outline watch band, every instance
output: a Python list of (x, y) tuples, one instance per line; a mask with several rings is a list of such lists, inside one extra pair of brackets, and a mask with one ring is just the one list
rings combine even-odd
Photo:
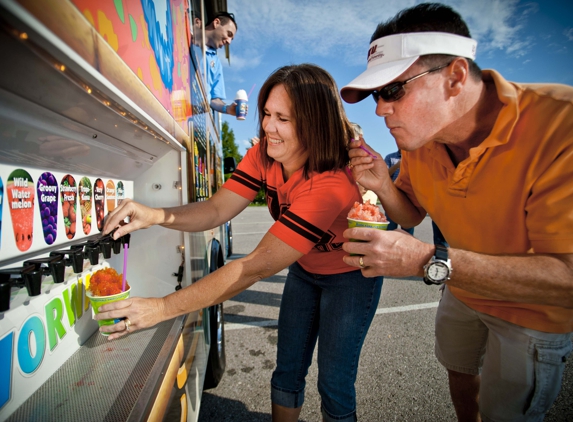
[(225, 114), (227, 114), (227, 104), (224, 104), (222, 109), (222, 113)]
[(435, 258), (441, 260), (446, 261), (449, 259), (448, 252), (448, 248), (447, 248), (442, 245), (436, 245), (435, 255), (434, 253)]

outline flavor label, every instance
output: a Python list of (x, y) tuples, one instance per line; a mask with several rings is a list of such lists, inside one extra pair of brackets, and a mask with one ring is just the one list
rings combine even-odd
[(88, 235), (91, 230), (92, 214), (91, 216), (92, 206), (92, 185), (90, 179), (87, 177), (83, 177), (79, 182), (79, 201), (82, 219), (82, 225), (84, 234)]
[(20, 251), (26, 251), (31, 247), (33, 240), (33, 227), (34, 205), (34, 183), (28, 172), (22, 169), (17, 169), (10, 174), (7, 181), (7, 188), (10, 212), (16, 245)]
[(114, 210), (116, 206), (116, 197), (115, 184), (112, 180), (108, 180), (106, 184), (106, 189), (105, 193), (107, 208), (108, 213)]
[(49, 245), (53, 244), (57, 236), (58, 193), (58, 184), (53, 174), (45, 171), (39, 178), (37, 184), (37, 190), (38, 202), (42, 224), (44, 238), (45, 242)]
[(122, 181), (119, 181), (118, 180), (116, 189), (117, 193), (117, 205), (119, 205), (124, 201), (125, 197), (125, 190), (124, 185)]
[(97, 227), (100, 232), (103, 230), (105, 213), (104, 212), (104, 207), (105, 203), (104, 202), (105, 198), (104, 189), (104, 184), (102, 180), (98, 178), (95, 182), (94, 187), (94, 198), (96, 217), (96, 221)]
[(62, 212), (65, 228), (65, 233), (68, 239), (73, 239), (76, 233), (76, 218), (77, 202), (76, 200), (78, 192), (75, 179), (72, 175), (68, 174), (62, 180), (60, 186)]

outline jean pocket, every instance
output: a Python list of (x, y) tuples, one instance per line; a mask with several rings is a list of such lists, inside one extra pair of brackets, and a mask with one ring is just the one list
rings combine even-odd
[(547, 412), (555, 400), (560, 390), (566, 360), (573, 348), (573, 343), (569, 338), (560, 342), (540, 342), (535, 345), (534, 362), (534, 377), (535, 375), (534, 388), (529, 407), (525, 414), (528, 415), (542, 415)]

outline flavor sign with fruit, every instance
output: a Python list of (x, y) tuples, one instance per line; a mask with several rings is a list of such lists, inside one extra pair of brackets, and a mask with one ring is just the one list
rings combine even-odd
[(116, 207), (118, 199), (133, 198), (133, 182), (109, 179), (100, 177), (67, 174), (59, 172), (28, 168), (16, 168), (11, 166), (0, 164), (0, 268), (2, 261), (16, 257), (24, 253), (39, 252), (48, 246), (54, 246), (101, 232), (105, 215)]
[(33, 233), (34, 201), (35, 197), (32, 177), (26, 170), (18, 169), (9, 174), (7, 186), (10, 213), (12, 220), (12, 225), (16, 246), (21, 251), (27, 251), (31, 247), (33, 240)]

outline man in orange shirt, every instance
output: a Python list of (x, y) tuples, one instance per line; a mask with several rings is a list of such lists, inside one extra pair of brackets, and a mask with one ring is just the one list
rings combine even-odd
[(386, 232), (358, 228), (345, 230), (345, 237), (368, 241), (344, 243), (344, 250), (360, 256), (345, 256), (346, 263), (362, 267), (364, 276), (423, 276), (426, 283), (442, 285), (443, 293), (436, 317), (436, 357), (447, 368), (451, 395), (459, 421), (541, 421), (559, 392), (565, 361), (572, 349), (573, 305), (573, 88), (559, 84), (513, 84), (493, 70), (482, 71), (474, 61), (477, 45), (460, 15), (445, 5), (425, 3), (403, 11), (376, 29), (369, 49), (367, 70), (340, 91), (344, 100), (352, 104), (372, 95), (376, 103), (376, 112), (386, 123), (403, 154), (401, 172), (394, 185), (383, 160), (376, 160), (364, 151), (362, 141), (351, 143), (350, 162), (356, 181), (376, 193), (391, 219), (410, 228), (420, 223), (427, 212), (440, 228), (451, 247), (429, 245), (397, 231)]

